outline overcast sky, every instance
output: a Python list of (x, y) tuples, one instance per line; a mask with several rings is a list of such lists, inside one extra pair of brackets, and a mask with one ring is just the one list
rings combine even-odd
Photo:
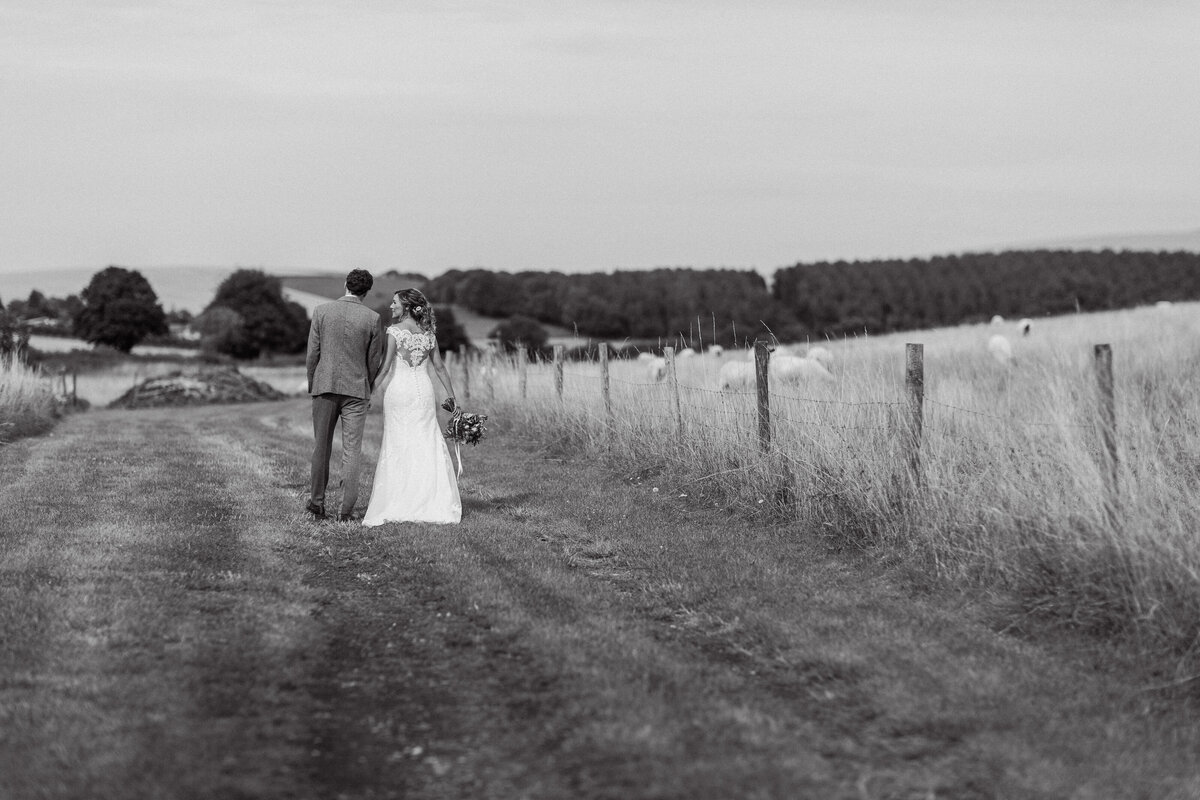
[(0, 0), (0, 271), (115, 264), (411, 269), (432, 275), (453, 268), (600, 270), (666, 266), (774, 268), (817, 259), (928, 255), (1066, 237), (1200, 228), (1200, 4), (1192, 0), (929, 0), (511, 0), (319, 0), (154, 2)]

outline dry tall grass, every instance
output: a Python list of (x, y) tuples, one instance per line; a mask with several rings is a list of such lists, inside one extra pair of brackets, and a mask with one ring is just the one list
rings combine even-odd
[(55, 396), (50, 382), (36, 369), (11, 356), (3, 355), (0, 359), (0, 443), (43, 431), (51, 427), (58, 415), (61, 402)]
[[(1200, 397), (1193, 386), (1200, 367), (1200, 328), (1194, 306), (1142, 309), (1038, 320), (1031, 336), (1021, 338), (1012, 327), (970, 326), (826, 343), (836, 353), (836, 381), (828, 386), (771, 386), (772, 446), (765, 455), (759, 449), (754, 391), (720, 393), (715, 387), (719, 365), (746, 352), (678, 360), (678, 413), (671, 381), (653, 382), (640, 362), (619, 359), (611, 364), (612, 419), (605, 414), (598, 363), (566, 364), (562, 399), (557, 398), (553, 365), (530, 365), (523, 397), (515, 365), (504, 365), (490, 382), (474, 374), (471, 406), (491, 414), (493, 423), (519, 425), (553, 444), (578, 449), (631, 475), (665, 473), (661, 481), (701, 502), (793, 516), (801, 526), (859, 544), (896, 547), (938, 578), (1000, 590), (1021, 600), (1026, 612), (1050, 615), (1099, 634), (1129, 636), (1144, 646), (1194, 665), (1200, 653), (1200, 512), (1194, 500), (1200, 483)], [(1115, 520), (1106, 513), (1105, 458), (1101, 441), (1093, 345), (1112, 344), (1119, 452), (1119, 504)], [(906, 467), (904, 363), (906, 341), (925, 344), (925, 400), (920, 482), (910, 481)], [(987, 354), (986, 339), (999, 331), (1012, 340), (1016, 363), (1004, 368)]]

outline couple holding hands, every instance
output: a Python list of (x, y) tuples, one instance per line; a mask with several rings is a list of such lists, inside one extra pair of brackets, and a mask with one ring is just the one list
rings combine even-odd
[(385, 331), (381, 359), (379, 315), (362, 302), (374, 283), (368, 271), (356, 268), (347, 275), (345, 296), (313, 309), (306, 361), (315, 443), (311, 467), (311, 494), (305, 510), (315, 518), (326, 518), (325, 504), (334, 429), (340, 419), (342, 430), (342, 495), (336, 521), (353, 523), (357, 498), (365, 418), (377, 380), (383, 399), (383, 432), (371, 494), (361, 525), (372, 526), (393, 522), (459, 523), (462, 509), (456, 474), (448, 447), (436, 418), (434, 390), (430, 367), (445, 391), (444, 409), (455, 412), (454, 390), (437, 345), (435, 313), (422, 293), (412, 288), (393, 293), (390, 324)]

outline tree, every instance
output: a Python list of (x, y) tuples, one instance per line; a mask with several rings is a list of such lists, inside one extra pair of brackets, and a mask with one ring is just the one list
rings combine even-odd
[(82, 294), (82, 306), (73, 319), (75, 334), (91, 343), (110, 346), (126, 354), (147, 336), (168, 334), (165, 314), (150, 284), (139, 272), (110, 265), (94, 275)]
[(247, 340), (242, 316), (226, 306), (210, 306), (194, 321), (193, 326), (201, 335), (201, 350), (206, 354), (223, 354), (241, 359), (254, 358), (259, 352)]
[(237, 358), (245, 359), (257, 357), (261, 352), (294, 353), (303, 351), (307, 343), (309, 320), (304, 307), (283, 297), (281, 281), (260, 271), (262, 270), (237, 270), (220, 284), (213, 299), (206, 308), (204, 314), (220, 306), (234, 312), (241, 318), (239, 332), (224, 334), (218, 349)]
[(533, 319), (519, 315), (513, 317), (498, 325), (489, 333), (488, 338), (497, 340), (504, 352), (514, 352), (523, 349), (532, 357), (545, 346), (549, 337), (545, 329)]
[(29, 331), (14, 314), (4, 308), (3, 303), (0, 303), (0, 359), (24, 360), (26, 355), (29, 337)]
[(46, 316), (53, 316), (53, 313), (44, 294), (40, 291), (35, 289), (31, 291), (26, 303), (26, 318), (30, 318)]
[(168, 324), (185, 325), (191, 325), (195, 319), (192, 313), (186, 309), (172, 309), (167, 315)]
[(439, 351), (443, 354), (447, 352), (459, 352), (460, 348), (464, 346), (470, 348), (472, 344), (464, 328), (457, 320), (452, 309), (448, 306), (438, 306), (434, 305), (437, 322), (437, 331), (436, 336), (438, 343)]

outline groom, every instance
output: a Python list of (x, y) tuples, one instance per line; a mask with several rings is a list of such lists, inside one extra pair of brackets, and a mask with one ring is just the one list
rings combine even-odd
[(373, 285), (373, 276), (365, 270), (355, 269), (348, 273), (345, 284), (346, 294), (338, 300), (322, 304), (314, 309), (309, 335), (306, 362), (309, 393), (312, 397), (312, 410), (315, 444), (311, 465), (311, 495), (305, 510), (316, 519), (326, 518), (325, 503), (334, 428), (340, 418), (342, 442), (342, 496), (336, 521), (350, 521), (358, 495), (363, 429), (370, 398), (381, 363), (379, 315), (361, 302)]

